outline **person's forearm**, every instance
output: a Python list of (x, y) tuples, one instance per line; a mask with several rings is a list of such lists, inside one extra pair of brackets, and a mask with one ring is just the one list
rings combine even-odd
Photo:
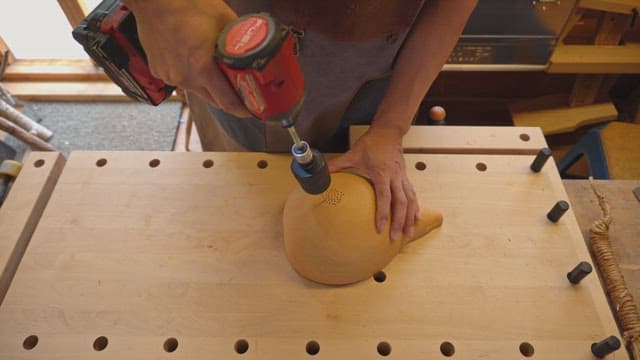
[(403, 134), (407, 132), (422, 100), (443, 66), (462, 32), (467, 21), (477, 2), (476, 0), (427, 0), (406, 40), (394, 66), (389, 86), (371, 126), (395, 129)]

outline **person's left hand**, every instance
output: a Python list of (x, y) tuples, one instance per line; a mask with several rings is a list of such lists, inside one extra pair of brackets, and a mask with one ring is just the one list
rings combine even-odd
[(413, 236), (413, 226), (419, 215), (419, 207), (414, 189), (407, 176), (402, 150), (402, 135), (398, 130), (371, 125), (369, 129), (352, 147), (348, 152), (328, 162), (330, 172), (334, 172), (349, 168), (355, 168), (359, 170), (373, 182), (376, 199), (376, 215), (375, 219), (376, 227), (379, 233), (384, 230), (391, 210), (391, 222), (390, 233), (391, 239), (396, 240), (403, 234), (409, 238)]

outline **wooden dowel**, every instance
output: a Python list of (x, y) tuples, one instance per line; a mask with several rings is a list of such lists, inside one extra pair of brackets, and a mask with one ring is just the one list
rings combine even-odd
[(28, 132), (32, 133), (43, 140), (47, 141), (54, 135), (50, 130), (36, 122), (20, 112), (4, 101), (5, 100), (0, 99), (0, 115)]
[(17, 126), (3, 117), (0, 117), (0, 129), (15, 137), (29, 146), (34, 150), (39, 151), (58, 151), (55, 147), (32, 134)]

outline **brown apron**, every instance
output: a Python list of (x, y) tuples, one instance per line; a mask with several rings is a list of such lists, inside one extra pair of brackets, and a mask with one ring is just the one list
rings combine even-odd
[[(229, 0), (228, 4), (240, 15), (252, 12), (268, 11), (283, 22), (303, 31), (298, 58), (305, 77), (305, 100), (296, 122), (296, 128), (303, 139), (322, 151), (337, 152), (346, 150), (348, 126), (355, 123), (363, 124), (370, 123), (384, 94), (393, 62), (411, 26), (422, 6), (422, 0), (354, 0), (348, 1), (330, 0), (326, 1), (262, 0)], [(193, 94), (188, 94), (188, 101), (205, 151), (252, 151), (289, 152), (292, 142), (287, 131), (281, 128), (279, 123), (266, 123), (254, 118), (238, 118), (204, 102), (201, 98)]]

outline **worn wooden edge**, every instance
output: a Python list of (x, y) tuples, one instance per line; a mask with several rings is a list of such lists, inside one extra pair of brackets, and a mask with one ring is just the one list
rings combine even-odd
[(610, 101), (606, 103), (596, 104), (574, 107), (561, 107), (534, 111), (516, 112), (512, 112), (512, 117), (513, 121), (516, 126), (537, 126), (541, 128), (544, 135), (549, 135), (570, 132), (574, 131), (580, 127), (592, 124), (614, 120), (616, 119), (618, 114), (616, 108)]
[(0, 266), (2, 270), (0, 277), (0, 305), (1, 305), (33, 233), (38, 223), (65, 164), (65, 159), (60, 153), (50, 152), (33, 152), (26, 159), (22, 170), (12, 186), (9, 194), (0, 210)]
[(556, 47), (549, 61), (549, 65), (547, 69), (547, 73), (573, 73), (596, 74), (627, 74), (640, 73), (640, 46), (634, 45), (621, 46), (607, 45), (564, 45)]
[[(500, 127), (458, 126), (412, 126), (403, 139), (404, 153), (460, 154), (498, 154), (507, 155), (512, 154), (517, 155), (536, 154), (541, 148), (548, 147), (540, 127)], [(369, 126), (358, 125), (350, 127), (349, 141), (350, 147), (366, 132)]]

